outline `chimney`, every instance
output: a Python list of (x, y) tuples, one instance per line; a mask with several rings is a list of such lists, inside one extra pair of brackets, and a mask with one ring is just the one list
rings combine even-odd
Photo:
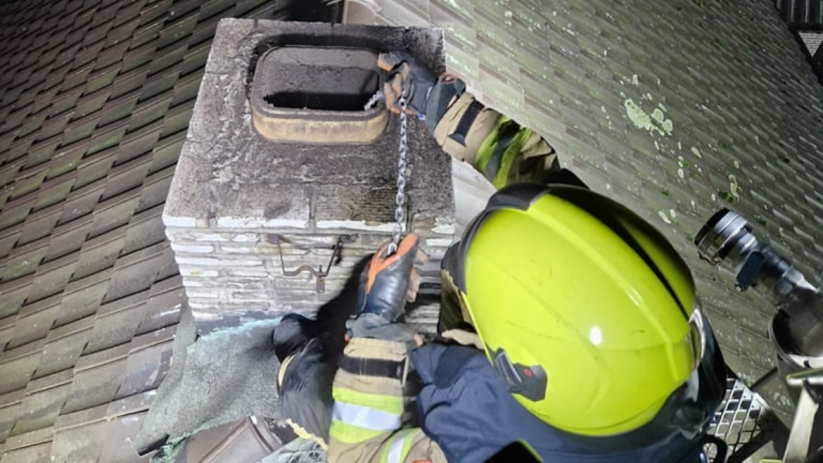
[[(440, 73), (444, 67), (442, 31), (434, 29), (343, 25), (226, 19), (219, 24), (162, 218), (183, 278), (189, 302), (201, 334), (248, 320), (277, 317), (292, 311), (311, 313), (334, 296), (351, 273), (351, 267), (391, 237), (394, 221), (400, 119), (379, 105), (367, 111), (363, 106), (381, 85), (376, 63), (379, 51), (406, 50)], [(419, 233), (423, 250), (433, 257), (424, 274), (420, 302), (409, 318), (422, 329), (431, 332), (436, 322), (439, 260), (455, 233), (451, 161), (432, 140), (421, 121), (409, 117), (409, 163), (404, 231)]]

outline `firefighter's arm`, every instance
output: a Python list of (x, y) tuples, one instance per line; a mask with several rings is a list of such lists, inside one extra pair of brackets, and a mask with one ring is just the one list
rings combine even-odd
[(440, 448), (418, 428), (401, 429), (405, 402), (401, 380), (398, 376), (403, 370), (391, 371), (406, 363), (406, 343), (359, 337), (353, 337), (344, 351), (344, 358), (334, 380), (333, 393), (334, 402), (329, 445), (327, 454), (329, 462), (356, 463), (447, 462)]
[(439, 448), (417, 428), (403, 429), (405, 402), (403, 387), (408, 368), (407, 351), (422, 342), (413, 329), (400, 322), (405, 312), (405, 303), (415, 299), (419, 280), (413, 264), (425, 262), (425, 256), (419, 251), (418, 238), (414, 233), (400, 240), (396, 253), (388, 255), (388, 242), (375, 253), (361, 277), (355, 318), (347, 323), (347, 342), (333, 382), (333, 405), (328, 458), (332, 462), (366, 462), (445, 461)]
[(398, 97), (403, 91), (408, 101), (407, 112), (425, 120), (428, 129), (446, 153), (462, 161), (468, 162), (499, 189), (507, 184), (524, 181), (544, 182), (550, 174), (560, 169), (553, 149), (542, 136), (481, 103), (465, 90), (465, 84), (453, 75), (445, 74), (437, 78), (421, 63), (407, 54), (394, 52), (379, 55), (378, 66), (390, 72), (384, 87), (387, 107), (394, 112), (399, 112)]

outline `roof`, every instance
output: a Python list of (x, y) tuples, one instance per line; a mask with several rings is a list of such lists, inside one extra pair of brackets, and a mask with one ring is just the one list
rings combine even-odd
[[(702, 224), (722, 206), (734, 208), (750, 220), (760, 238), (772, 244), (813, 280), (817, 275), (823, 252), (823, 182), (819, 175), (820, 154), (823, 150), (823, 90), (797, 42), (771, 2), (730, 2), (710, 0), (580, 2), (576, 1), (522, 1), (474, 2), (447, 0), (378, 0), (378, 22), (439, 26), (445, 30), (447, 67), (463, 79), (480, 100), (544, 135), (558, 152), (562, 163), (574, 170), (596, 190), (616, 198), (657, 225), (691, 264), (705, 308), (723, 347), (727, 363), (750, 384), (774, 366), (774, 356), (766, 332), (774, 308), (753, 293), (736, 293), (730, 271), (713, 268), (699, 260), (692, 240)], [(789, 410), (776, 380), (763, 393), (773, 406)]]
[(0, 165), (0, 462), (138, 461), (126, 438), (134, 435), (169, 364), (172, 340), (184, 298), (180, 277), (161, 222), (161, 212), (184, 138), (217, 22), (222, 17), (274, 17), (289, 2), (261, 0), (9, 0), (0, 4)]
[[(183, 299), (182, 286), (159, 218), (197, 92), (217, 20), (222, 17), (273, 17), (286, 2), (258, 0), (5, 0), (0, 7), (0, 231), (0, 463), (23, 461), (136, 461), (126, 438), (135, 433), (169, 361), (172, 338)], [(810, 276), (821, 256), (819, 223), (823, 221), (822, 181), (815, 176), (823, 123), (823, 94), (787, 29), (768, 2), (675, 1), (586, 3), (482, 2), (431, 0), (382, 1), (384, 14), (404, 23), (417, 20), (445, 27), (449, 67), (463, 76), (481, 99), (545, 134), (558, 150), (595, 187), (616, 196), (658, 224), (693, 264), (710, 317), (724, 344), (728, 362), (747, 379), (756, 377), (772, 364), (764, 329), (772, 310), (752, 295), (733, 294), (728, 273), (698, 263), (688, 240), (710, 213), (730, 200), (757, 225), (759, 234), (788, 252)], [(657, 108), (671, 125), (654, 126), (649, 117)]]

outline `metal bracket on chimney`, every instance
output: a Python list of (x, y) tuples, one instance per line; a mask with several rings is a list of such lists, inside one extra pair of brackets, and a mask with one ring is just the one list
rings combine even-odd
[(334, 245), (331, 246), (332, 254), (328, 263), (325, 269), (321, 266), (315, 269), (309, 264), (304, 264), (292, 270), (286, 270), (282, 251), (281, 242), (285, 242), (290, 244), (299, 249), (328, 249), (327, 245), (318, 243), (304, 244), (297, 243), (281, 235), (273, 234), (267, 235), (267, 241), (272, 244), (276, 244), (278, 248), (283, 276), (289, 278), (298, 276), (303, 273), (308, 273), (316, 278), (316, 293), (321, 294), (325, 292), (325, 278), (329, 273), (331, 268), (339, 259), (343, 243), (350, 243), (355, 241), (356, 237), (351, 235), (339, 235)]

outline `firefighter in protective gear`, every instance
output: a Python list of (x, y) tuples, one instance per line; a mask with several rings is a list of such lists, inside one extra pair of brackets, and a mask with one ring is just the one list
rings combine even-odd
[[(380, 66), (392, 70), (385, 91), (388, 107), (394, 110), (398, 90), (408, 91), (410, 111), (421, 116), (446, 152), (473, 165), (499, 188), (483, 212), (472, 221), (461, 240), (449, 249), (442, 264), (443, 299), (439, 341), (424, 345), (402, 321), (405, 303), (414, 292), (414, 263), (419, 257), (417, 236), (405, 236), (396, 254), (389, 256), (380, 248), (364, 272), (355, 316), (347, 323), (349, 339), (334, 375), (327, 458), (333, 462), (484, 462), (515, 441), (521, 443), (539, 460), (549, 462), (698, 461), (708, 423), (725, 390), (725, 366), (708, 322), (702, 318), (689, 269), (660, 232), (628, 209), (585, 188), (576, 178), (559, 169), (552, 149), (541, 137), (476, 102), (451, 75), (434, 79), (408, 55), (381, 55)], [(417, 382), (413, 400), (416, 416), (408, 420), (410, 386)]]

